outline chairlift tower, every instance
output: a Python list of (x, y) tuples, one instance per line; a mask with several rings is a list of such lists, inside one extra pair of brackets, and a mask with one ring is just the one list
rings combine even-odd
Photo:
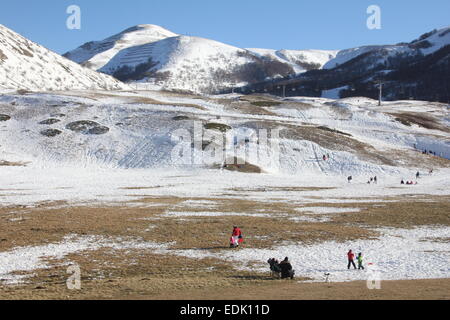
[(381, 106), (382, 104), (382, 99), (383, 89), (383, 85), (384, 83), (380, 80), (378, 81), (379, 93), (379, 101), (378, 106)]

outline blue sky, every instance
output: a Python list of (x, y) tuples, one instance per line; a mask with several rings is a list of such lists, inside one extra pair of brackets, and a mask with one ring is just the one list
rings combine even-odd
[[(157, 24), (177, 33), (209, 38), (229, 44), (245, 48), (304, 49), (343, 49), (368, 44), (392, 44), (405, 41), (410, 41), (431, 30), (449, 25), (450, 0), (419, 1), (403, 0), (288, 0), (282, 1), (248, 0), (101, 0), (16, 0), (2, 2), (0, 14), (0, 23), (60, 54), (75, 48), (86, 42), (105, 38), (137, 24)], [(70, 30), (66, 29), (67, 7), (74, 4), (80, 6), (82, 14), (82, 30)], [(369, 30), (366, 26), (367, 15), (366, 10), (369, 5), (379, 5), (382, 11), (382, 30)]]

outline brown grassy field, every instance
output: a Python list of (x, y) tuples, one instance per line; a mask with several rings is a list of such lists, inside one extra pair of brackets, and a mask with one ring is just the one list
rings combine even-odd
[[(224, 212), (223, 216), (182, 218), (162, 215), (168, 211), (205, 211), (204, 207), (184, 207), (183, 202), (188, 198), (164, 197), (148, 197), (122, 205), (98, 207), (82, 206), (71, 206), (64, 203), (44, 203), (33, 208), (19, 207), (0, 208), (0, 253), (17, 247), (34, 246), (60, 242), (68, 234), (100, 236), (113, 239), (119, 238), (170, 244), (169, 249), (219, 250), (227, 247), (230, 226), (239, 224), (247, 236), (245, 246), (255, 248), (268, 248), (274, 244), (266, 238), (268, 234), (277, 239), (302, 243), (315, 243), (331, 239), (338, 241), (373, 238), (378, 236), (370, 227), (400, 227), (450, 225), (450, 202), (448, 197), (417, 197), (397, 202), (365, 202), (338, 204), (317, 201), (314, 206), (328, 206), (344, 208), (361, 208), (360, 212), (333, 214), (327, 222), (297, 222), (285, 223), (287, 218), (304, 216), (293, 203), (281, 202), (271, 203), (252, 200), (223, 198), (213, 199), (195, 199), (214, 202), (215, 206), (207, 211)], [(19, 274), (28, 275), (27, 281), (21, 285), (0, 285), (0, 299), (225, 299), (230, 288), (239, 288), (238, 299), (449, 299), (449, 280), (385, 281), (382, 290), (368, 290), (362, 282), (346, 283), (303, 283), (275, 280), (270, 275), (236, 270), (226, 261), (215, 258), (196, 259), (169, 254), (158, 254), (142, 249), (115, 250), (104, 248), (73, 253), (60, 260), (47, 260), (51, 267)], [(78, 264), (81, 268), (82, 290), (67, 290), (67, 262)], [(228, 212), (253, 213), (261, 210), (273, 216), (226, 216)], [(200, 237), (194, 236), (196, 230), (209, 230)], [(299, 274), (297, 280), (308, 280)]]

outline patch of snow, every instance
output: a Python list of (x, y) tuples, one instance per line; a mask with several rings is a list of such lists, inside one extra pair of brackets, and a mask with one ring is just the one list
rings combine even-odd
[(296, 209), (297, 211), (304, 212), (308, 214), (324, 214), (343, 213), (359, 212), (362, 210), (359, 208), (344, 208), (324, 207), (304, 207)]
[(264, 214), (254, 213), (256, 214), (248, 213), (224, 212), (187, 212), (169, 211), (162, 215), (162, 216), (171, 217), (210, 217), (231, 216), (240, 216), (261, 217), (271, 217), (271, 215), (269, 214)]
[(120, 239), (112, 239), (96, 236), (88, 236), (68, 235), (61, 242), (38, 246), (21, 247), (5, 252), (0, 252), (0, 280), (8, 284), (15, 284), (23, 282), (30, 275), (15, 275), (14, 272), (31, 272), (40, 269), (46, 269), (50, 267), (49, 259), (58, 260), (64, 259), (68, 255), (78, 252), (87, 251), (94, 251), (103, 248), (109, 248), (115, 250), (137, 249), (154, 250), (155, 252), (166, 249), (167, 245), (146, 242), (142, 242)]
[[(381, 233), (380, 239), (367, 240), (339, 243), (331, 241), (315, 244), (291, 244), (281, 245), (271, 249), (265, 249), (243, 248), (239, 250), (222, 250), (218, 252), (210, 252), (203, 250), (177, 250), (176, 254), (200, 259), (210, 257), (230, 261), (234, 261), (239, 269), (263, 272), (267, 272), (268, 268), (267, 260), (274, 257), (280, 259), (289, 257), (297, 276), (311, 278), (315, 281), (324, 281), (324, 273), (331, 273), (330, 282), (340, 282), (362, 280), (367, 280), (375, 274), (381, 280), (436, 279), (450, 277), (450, 258), (449, 243), (433, 242), (433, 238), (447, 237), (450, 233), (450, 227), (399, 229), (383, 229), (375, 230)], [(365, 271), (353, 270), (347, 270), (347, 253), (351, 248), (357, 254), (362, 251), (364, 259)], [(250, 268), (245, 265), (250, 262), (259, 262), (258, 266)]]

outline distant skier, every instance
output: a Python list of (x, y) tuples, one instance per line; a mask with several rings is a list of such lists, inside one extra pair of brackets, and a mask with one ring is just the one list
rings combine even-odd
[(351, 177), (350, 175), (348, 178), (348, 183), (352, 183), (351, 182), (353, 179), (352, 175)]
[(419, 170), (416, 174), (416, 179), (419, 179), (420, 178), (420, 174)]
[(323, 161), (327, 161), (327, 159), (326, 155), (323, 155)]
[(354, 268), (356, 270), (357, 268), (354, 261), (355, 257), (355, 255), (351, 249), (347, 254), (348, 260), (348, 269), (349, 271), (352, 264)]
[(364, 270), (363, 262), (363, 258), (362, 253), (359, 253), (357, 258), (358, 266), (358, 270), (362, 270), (360, 269)]
[(375, 176), (374, 179), (374, 183), (377, 184), (378, 180), (377, 176)]

